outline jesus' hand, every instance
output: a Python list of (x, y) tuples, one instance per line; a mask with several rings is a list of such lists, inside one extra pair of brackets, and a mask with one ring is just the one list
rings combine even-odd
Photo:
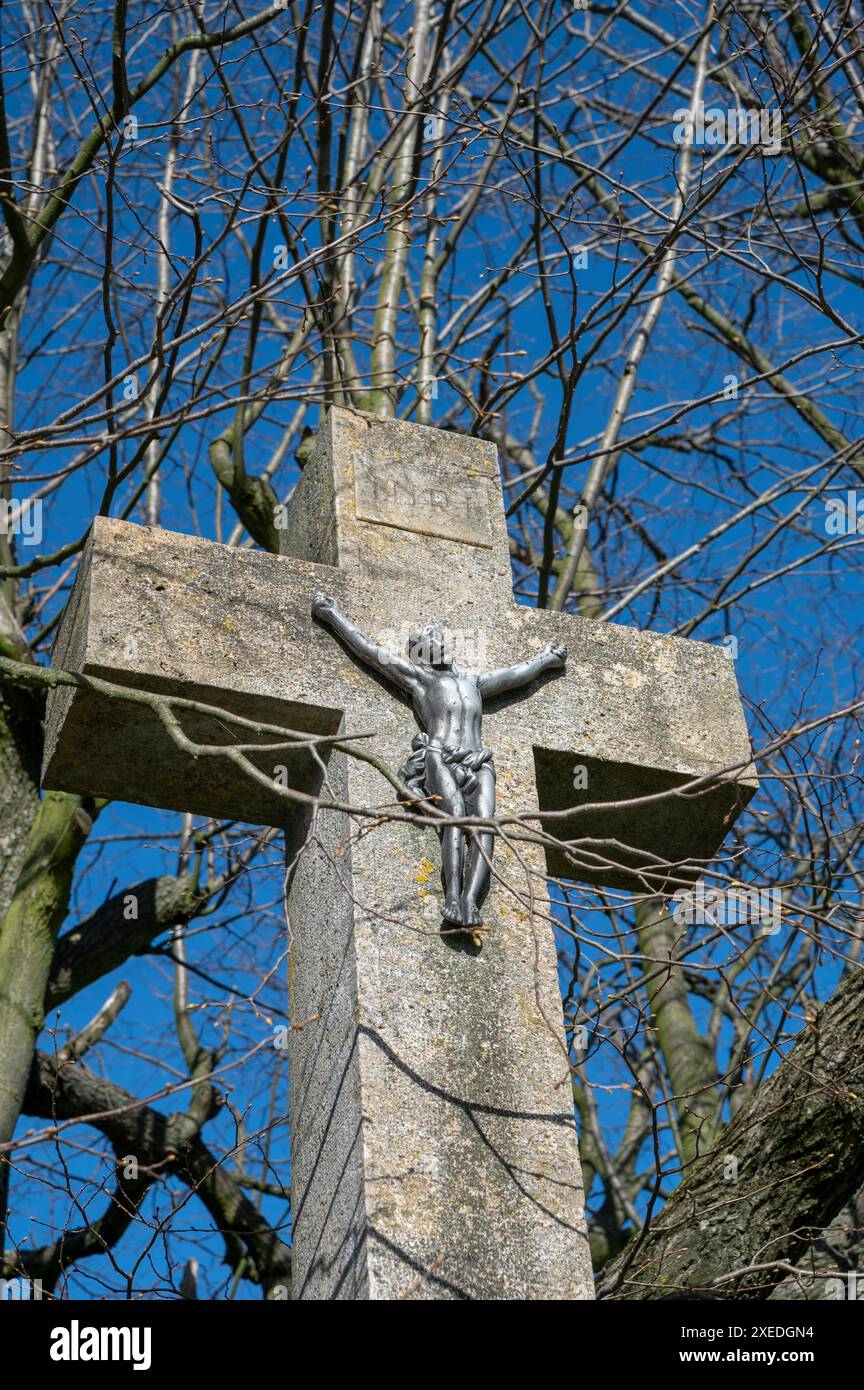
[(543, 655), (546, 659), (549, 667), (555, 669), (563, 669), (566, 663), (567, 649), (565, 645), (560, 643), (554, 644), (548, 644), (544, 649)]
[(314, 616), (325, 622), (342, 612), (340, 606), (336, 599), (318, 590), (314, 596), (311, 609)]

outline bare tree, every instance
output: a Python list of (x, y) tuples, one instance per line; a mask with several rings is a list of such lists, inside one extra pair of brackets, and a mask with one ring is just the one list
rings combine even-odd
[[(858, 308), (864, 262), (862, 17), (857, 3), (665, 6), (422, 0), (401, 6), (182, 0), (160, 7), (25, 0), (4, 18), (0, 150), (0, 1212), (10, 1191), (5, 1268), (98, 1297), (145, 1288), (153, 1297), (233, 1297), (243, 1279), (284, 1297), (290, 1274), (285, 1068), (277, 1039), (284, 1025), (282, 873), (275, 836), (238, 825), (160, 817), (37, 789), (47, 662), (93, 514), (112, 514), (279, 552), (278, 514), (313, 446), (318, 408), (331, 402), (480, 435), (497, 443), (509, 510), (514, 580), (519, 601), (727, 644), (746, 693), (761, 790), (704, 876), (707, 897), (689, 906), (650, 889), (603, 893), (578, 885), (579, 843), (564, 844), (575, 871), (553, 889), (593, 1244), (602, 1292), (611, 1298), (823, 1296), (861, 1251), (861, 809), (860, 548), (864, 527)], [(122, 967), (133, 987), (106, 982), (92, 1018), (76, 996)]]

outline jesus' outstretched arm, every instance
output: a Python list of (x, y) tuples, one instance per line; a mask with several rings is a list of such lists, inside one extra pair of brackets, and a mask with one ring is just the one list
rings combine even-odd
[(564, 668), (566, 660), (566, 647), (562, 644), (549, 644), (537, 658), (481, 675), (478, 683), (481, 694), (485, 697), (493, 697), (528, 684), (538, 676), (548, 670)]
[(355, 624), (344, 613), (337, 600), (319, 591), (314, 597), (312, 605), (312, 614), (332, 629), (360, 660), (384, 676), (400, 689), (412, 694), (416, 683), (416, 669), (411, 662), (376, 644)]

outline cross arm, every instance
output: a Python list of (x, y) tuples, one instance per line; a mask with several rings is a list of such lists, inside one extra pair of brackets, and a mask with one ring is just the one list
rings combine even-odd
[(537, 682), (514, 695), (491, 702), (484, 716), (484, 740), (495, 748), (511, 742), (531, 746), (542, 827), (548, 835), (546, 862), (551, 875), (631, 890), (658, 891), (670, 873), (680, 882), (715, 857), (728, 831), (756, 788), (750, 744), (733, 662), (723, 647), (520, 606), (491, 630), (491, 658), (535, 649), (542, 643), (567, 646), (568, 665), (552, 682)]
[[(304, 737), (331, 739), (343, 730), (345, 711), (356, 708), (358, 673), (352, 658), (311, 619), (313, 594), (322, 587), (368, 611), (371, 597), (362, 582), (328, 566), (237, 548), (97, 516), (52, 655), (54, 664), (63, 670), (166, 697), (192, 701), (268, 726), (259, 735), (215, 715), (185, 709), (178, 715), (184, 734), (196, 744), (223, 748), (247, 744), (251, 763), (275, 785), (309, 793), (316, 787), (316, 762)], [(49, 696), (43, 786), (60, 790), (87, 790), (96, 796), (280, 827), (293, 813), (292, 803), (222, 756), (190, 756), (171, 737), (156, 714), (138, 704), (109, 698), (95, 689), (63, 687)], [(284, 729), (288, 736), (282, 741), (273, 728)]]

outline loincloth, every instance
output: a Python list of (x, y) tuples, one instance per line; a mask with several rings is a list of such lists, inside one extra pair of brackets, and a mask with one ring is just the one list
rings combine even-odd
[(488, 766), (494, 776), (493, 754), (491, 748), (469, 749), (444, 745), (434, 740), (424, 731), (416, 735), (412, 741), (412, 753), (400, 769), (397, 776), (419, 800), (431, 794), (426, 781), (426, 764), (427, 754), (430, 749), (440, 754), (446, 766), (450, 769), (457, 785), (466, 797), (471, 796), (478, 787), (477, 771), (484, 766)]

